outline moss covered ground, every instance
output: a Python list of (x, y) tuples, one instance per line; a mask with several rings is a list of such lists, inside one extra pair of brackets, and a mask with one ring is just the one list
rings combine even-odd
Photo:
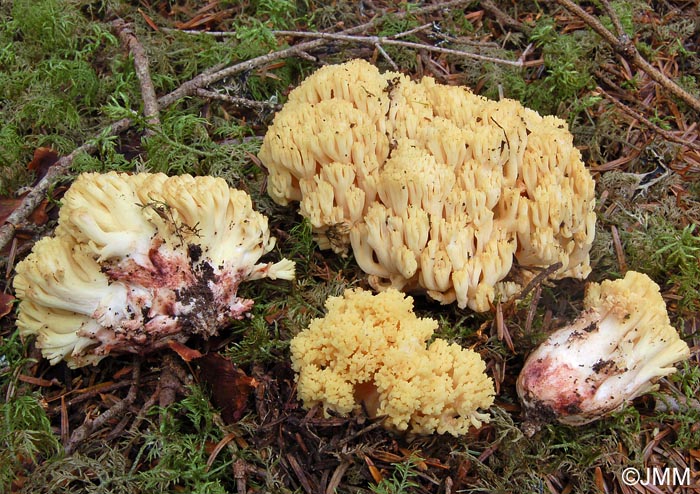
[[(44, 493), (259, 492), (286, 493), (433, 493), (486, 492), (569, 493), (700, 492), (700, 129), (700, 14), (696, 1), (507, 2), (502, 0), (431, 2), (246, 0), (16, 0), (0, 2), (0, 218), (3, 224), (0, 293), (0, 492)], [(592, 254), (592, 280), (618, 277), (628, 270), (645, 271), (660, 285), (674, 325), (691, 348), (691, 358), (653, 392), (612, 416), (579, 428), (552, 424), (526, 435), (514, 383), (527, 353), (549, 333), (579, 310), (585, 282), (566, 280), (543, 285), (524, 299), (478, 314), (416, 298), (416, 312), (440, 320), (439, 335), (480, 352), (499, 391), (489, 424), (463, 437), (406, 437), (388, 433), (361, 413), (348, 417), (325, 417), (318, 409), (304, 410), (296, 398), (288, 348), (289, 339), (322, 314), (325, 299), (350, 287), (369, 287), (352, 257), (342, 258), (315, 246), (310, 227), (292, 207), (277, 206), (265, 193), (265, 169), (255, 157), (266, 129), (290, 90), (318, 66), (363, 57), (387, 71), (396, 67), (413, 77), (430, 76), (445, 84), (466, 85), (488, 98), (511, 97), (544, 114), (554, 114), (566, 120), (597, 183), (597, 232)], [(208, 357), (188, 363), (175, 353), (106, 359), (97, 366), (72, 370), (61, 364), (50, 367), (31, 343), (17, 336), (12, 285), (13, 268), (37, 240), (54, 229), (62, 193), (79, 172), (113, 170), (217, 175), (251, 195), (258, 210), (267, 215), (278, 243), (272, 255), (289, 257), (298, 263), (295, 283), (262, 281), (241, 286), (242, 294), (256, 301), (251, 318), (234, 322), (214, 340), (188, 343)], [(309, 40), (303, 32), (334, 32), (355, 28), (356, 38)], [(629, 470), (676, 474), (631, 486)], [(407, 44), (375, 45), (358, 37), (398, 35)], [(27, 210), (27, 192), (54, 178)], [(233, 385), (207, 386), (222, 371)], [(146, 61), (150, 91), (138, 71)]]

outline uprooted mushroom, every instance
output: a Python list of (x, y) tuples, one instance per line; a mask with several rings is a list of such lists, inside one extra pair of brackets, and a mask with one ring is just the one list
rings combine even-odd
[[(343, 64), (321, 68), (297, 87), (267, 132), (259, 156), (269, 171), (268, 192), (280, 205), (299, 200), (301, 214), (311, 222), (319, 246), (345, 254), (349, 247), (375, 289), (395, 288), (410, 291), (424, 291), (434, 299), (483, 312), (496, 297), (509, 298), (521, 287), (507, 278), (516, 259), (521, 266), (536, 268), (563, 263), (554, 276), (584, 278), (590, 271), (589, 254), (594, 234), (594, 182), (583, 164), (564, 121), (551, 116), (543, 117), (513, 100), (491, 101), (462, 88), (442, 85), (427, 77), (416, 83), (400, 73), (381, 73), (368, 62), (356, 60)], [(520, 280), (529, 279), (524, 270)]]
[(689, 357), (691, 351), (671, 324), (659, 287), (645, 274), (629, 271), (623, 279), (589, 284), (584, 301), (584, 310), (576, 320), (551, 334), (528, 358), (517, 381), (517, 391), (524, 406), (527, 417), (533, 424), (554, 420), (571, 425), (579, 425), (601, 418), (622, 407), (635, 398), (657, 388), (658, 379), (676, 372), (674, 364)]
[(162, 347), (173, 341), (182, 342), (193, 335), (212, 336), (231, 319), (243, 318), (254, 302), (237, 296), (240, 282), (267, 277), (274, 279), (293, 279), (294, 263), (285, 259), (275, 263), (258, 263), (259, 259), (273, 248), (276, 239), (270, 237), (266, 217), (253, 210), (250, 197), (244, 192), (229, 188), (223, 179), (188, 176), (168, 177), (163, 174), (104, 174), (90, 173), (79, 176), (64, 196), (55, 236), (43, 238), (36, 243), (31, 254), (17, 266), (14, 287), (20, 301), (17, 325), (22, 335), (35, 335), (44, 356), (54, 364), (65, 359), (72, 368), (95, 363), (111, 353), (145, 353)]

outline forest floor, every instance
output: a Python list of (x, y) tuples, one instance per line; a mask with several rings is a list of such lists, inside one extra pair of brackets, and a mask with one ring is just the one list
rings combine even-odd
[[(700, 128), (700, 9), (697, 1), (572, 1), (508, 2), (501, 0), (398, 3), (384, 1), (198, 0), (0, 0), (0, 242), (3, 277), (0, 288), (0, 492), (45, 493), (223, 492), (384, 493), (530, 492), (535, 493), (700, 493)], [(370, 286), (352, 258), (317, 249), (309, 224), (299, 216), (296, 205), (277, 206), (265, 192), (266, 171), (256, 156), (265, 133), (290, 91), (318, 67), (357, 58), (367, 59), (383, 70), (397, 70), (416, 79), (429, 75), (442, 84), (463, 85), (491, 99), (512, 98), (543, 114), (556, 115), (566, 122), (596, 183), (596, 238), (591, 253), (591, 281), (622, 277), (629, 269), (644, 272), (659, 284), (673, 324), (690, 347), (691, 357), (653, 391), (604, 419), (577, 428), (552, 422), (527, 435), (514, 383), (530, 350), (582, 308), (585, 281), (561, 280), (538, 285), (527, 298), (477, 313), (415, 297), (417, 315), (439, 319), (437, 335), (479, 352), (498, 391), (490, 422), (464, 436), (405, 436), (386, 431), (360, 411), (350, 417), (326, 416), (317, 408), (306, 410), (297, 398), (288, 341), (323, 313), (325, 299), (350, 287)], [(297, 280), (251, 282), (241, 286), (242, 295), (256, 301), (250, 318), (230, 323), (217, 338), (187, 342), (201, 357), (166, 350), (150, 355), (109, 357), (94, 365), (71, 370), (63, 362), (51, 367), (31, 341), (20, 338), (15, 325), (14, 269), (41, 236), (53, 234), (62, 195), (79, 172), (115, 170), (218, 176), (251, 195), (256, 209), (269, 217), (271, 234), (279, 239), (271, 257), (295, 260)]]

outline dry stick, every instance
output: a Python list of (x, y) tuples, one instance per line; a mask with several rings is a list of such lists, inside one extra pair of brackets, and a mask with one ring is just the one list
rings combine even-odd
[(532, 290), (547, 278), (563, 266), (560, 261), (542, 269), (537, 275), (533, 277), (527, 285), (520, 293), (517, 297), (518, 300), (522, 300), (526, 298), (530, 291)]
[(158, 398), (160, 391), (160, 387), (156, 385), (156, 389), (153, 393), (144, 403), (130, 427), (129, 431), (131, 435), (135, 435), (139, 427), (144, 420), (148, 412), (152, 406), (154, 406)]
[(85, 440), (96, 430), (110, 420), (123, 414), (127, 409), (136, 399), (140, 382), (140, 372), (141, 368), (140, 357), (134, 357), (133, 382), (125, 398), (118, 402), (106, 411), (93, 420), (88, 420), (75, 430), (72, 433), (68, 442), (65, 446), (65, 450), (67, 454), (71, 454), (79, 444)]
[(111, 23), (117, 32), (120, 39), (133, 57), (136, 74), (140, 84), (141, 93), (144, 105), (144, 115), (150, 127), (145, 130), (144, 136), (152, 135), (154, 132), (151, 128), (160, 126), (159, 113), (159, 108), (156, 94), (152, 80), (150, 75), (148, 58), (145, 50), (134, 33), (130, 25), (121, 19), (117, 19)]
[(522, 60), (508, 60), (467, 52), (419, 43), (404, 41), (382, 36), (368, 36), (350, 35), (339, 33), (321, 33), (294, 31), (273, 31), (273, 34), (285, 36), (308, 37), (338, 41), (344, 41), (352, 43), (365, 44), (376, 46), (389, 45), (415, 49), (444, 54), (455, 55), (482, 61), (519, 67), (526, 65)]
[(231, 96), (227, 94), (221, 93), (200, 88), (195, 93), (197, 96), (205, 99), (216, 100), (227, 102), (239, 107), (252, 108), (258, 110), (279, 110), (282, 105), (265, 101), (260, 101)]
[[(175, 359), (172, 354), (168, 353), (163, 357), (163, 365), (161, 366), (160, 383), (159, 406), (163, 409), (175, 402), (177, 394), (183, 387), (183, 382), (177, 375), (181, 373), (179, 369), (179, 364)], [(161, 413), (161, 418), (164, 416)]]
[[(226, 78), (241, 72), (248, 71), (265, 65), (273, 61), (284, 58), (288, 58), (301, 52), (305, 52), (318, 47), (326, 43), (326, 40), (321, 39), (303, 43), (242, 62), (233, 65), (214, 72), (205, 72), (186, 82), (170, 93), (158, 99), (160, 108), (164, 108), (185, 97), (195, 95), (198, 90)], [(373, 23), (367, 23), (352, 29), (352, 31), (365, 29)]]
[(393, 70), (397, 72), (401, 70), (398, 66), (380, 44), (374, 44), (375, 48), (391, 66)]
[[(617, 37), (611, 32), (595, 17), (589, 14), (578, 5), (570, 0), (555, 0), (562, 6), (582, 19), (586, 24), (603, 38), (614, 49), (619, 53), (630, 57), (633, 64), (649, 75), (649, 77), (677, 97), (681, 99), (696, 111), (700, 113), (700, 100), (689, 93), (679, 86), (671, 79), (662, 72), (656, 68), (640, 55), (633, 42), (625, 35)], [(610, 9), (611, 14), (615, 13)], [(613, 14), (612, 18), (617, 18)]]
[(614, 10), (610, 4), (607, 0), (601, 0), (601, 3), (605, 11), (608, 15), (612, 23), (619, 40), (626, 35), (619, 18)]
[(600, 87), (595, 90), (603, 95), (619, 109), (633, 118), (637, 120), (668, 141), (674, 142), (683, 146), (696, 150), (700, 150), (700, 144), (689, 141), (682, 136), (679, 136), (674, 133), (661, 128), (643, 115), (637, 112)]
[[(293, 56), (321, 46), (328, 42), (324, 39), (318, 39), (306, 42), (227, 67), (218, 70), (210, 69), (183, 84), (172, 92), (158, 99), (158, 105), (161, 110), (171, 105), (185, 97), (195, 95), (198, 89), (203, 88), (235, 74), (262, 66), (272, 61)], [(47, 174), (23, 200), (22, 204), (6, 219), (6, 224), (0, 227), (0, 251), (12, 240), (18, 224), (23, 223), (42, 201), (52, 182), (57, 178), (67, 172), (76, 156), (82, 152), (91, 153), (96, 152), (97, 146), (94, 142), (88, 142), (79, 147), (52, 166)], [(453, 0), (413, 11), (412, 15), (420, 15), (469, 3), (470, 0)], [(129, 119), (123, 119), (112, 124), (95, 137), (115, 135), (129, 128), (133, 122)], [(343, 31), (342, 34), (351, 34), (373, 27), (377, 22), (377, 18), (366, 23)], [(404, 17), (407, 13), (403, 12), (395, 15), (399, 18)]]
[(619, 269), (621, 274), (624, 275), (627, 273), (628, 268), (623, 247), (622, 246), (621, 241), (618, 230), (613, 224), (611, 227), (611, 231), (613, 242), (615, 252), (617, 257)]
[(483, 0), (479, 3), (484, 9), (495, 17), (497, 21), (504, 26), (512, 28), (529, 35), (531, 31), (529, 27), (513, 18), (508, 14), (499, 9), (493, 1), (489, 0)]
[[(308, 51), (326, 44), (328, 40), (317, 36), (312, 36), (319, 38), (311, 41), (301, 43), (288, 48), (257, 57), (225, 68), (218, 71), (204, 73), (183, 84), (171, 93), (160, 98), (158, 102), (161, 108), (167, 107), (179, 99), (196, 94), (197, 90), (208, 86), (214, 83), (238, 73), (254, 69), (279, 59), (286, 58)], [(420, 15), (430, 13), (437, 10), (446, 9), (470, 2), (466, 0), (453, 0), (448, 2), (430, 6), (412, 11), (411, 15)], [(350, 35), (354, 33), (361, 32), (374, 26), (377, 22), (377, 17), (368, 22), (342, 31), (338, 35)], [(395, 15), (400, 18), (406, 16), (407, 12), (402, 12)], [(329, 34), (327, 33), (315, 33), (319, 34)]]

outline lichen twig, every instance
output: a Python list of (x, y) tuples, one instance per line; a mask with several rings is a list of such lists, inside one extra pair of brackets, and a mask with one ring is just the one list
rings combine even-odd
[(201, 88), (196, 91), (196, 95), (202, 98), (212, 100), (217, 100), (227, 102), (238, 107), (249, 108), (257, 110), (277, 110), (281, 109), (281, 105), (279, 104), (267, 101), (260, 101), (237, 97), (226, 94)]

